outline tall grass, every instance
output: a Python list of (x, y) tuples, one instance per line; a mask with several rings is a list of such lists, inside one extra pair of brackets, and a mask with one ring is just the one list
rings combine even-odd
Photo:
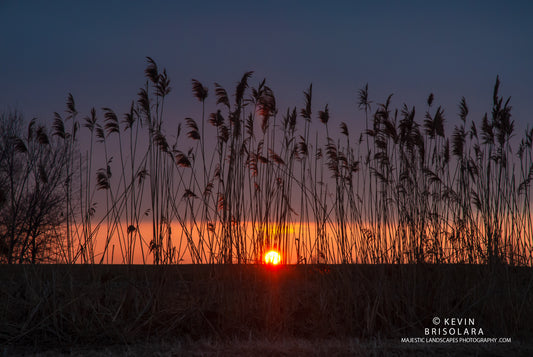
[(476, 328), (482, 328), (486, 337), (511, 336), (514, 349), (529, 349), (533, 329), (530, 322), (533, 311), (531, 288), (531, 271), (520, 267), (465, 265), (340, 265), (334, 266), (312, 265), (287, 265), (277, 269), (249, 264), (216, 266), (204, 265), (163, 266), (97, 265), (33, 265), (3, 266), (0, 276), (4, 288), (0, 292), (1, 301), (0, 338), (5, 355), (14, 355), (18, 346), (40, 351), (46, 348), (60, 348), (68, 351), (73, 346), (103, 346), (150, 342), (154, 343), (208, 339), (218, 343), (226, 341), (252, 340), (265, 337), (277, 341), (282, 338), (324, 339), (333, 336), (342, 340), (355, 337), (365, 340), (383, 339), (398, 344), (401, 337), (424, 336), (424, 329), (431, 325), (435, 316), (467, 316), (475, 319)]
[[(532, 129), (528, 129), (522, 138), (517, 138), (509, 100), (500, 96), (498, 77), (494, 87), (492, 110), (479, 121), (470, 118), (467, 102), (463, 97), (459, 104), (459, 117), (451, 134), (447, 133), (445, 109), (435, 106), (434, 94), (429, 95), (422, 119), (415, 108), (405, 104), (396, 110), (391, 95), (382, 103), (371, 100), (368, 85), (359, 91), (359, 116), (364, 116), (367, 128), (361, 133), (350, 133), (348, 123), (335, 123), (328, 105), (318, 111), (314, 109), (312, 85), (303, 93), (302, 109), (294, 107), (279, 111), (273, 89), (263, 80), (252, 86), (253, 72), (245, 72), (231, 96), (218, 82), (211, 89), (192, 79), (192, 93), (199, 103), (200, 118), (186, 118), (179, 123), (168, 122), (165, 113), (165, 102), (171, 90), (169, 77), (148, 57), (147, 81), (121, 121), (112, 108), (92, 109), (80, 129), (73, 97), (69, 94), (65, 119), (56, 112), (52, 135), (65, 144), (63, 166), (66, 172), (64, 214), (58, 262), (133, 262), (140, 254), (143, 263), (166, 264), (188, 261), (195, 263), (258, 263), (269, 248), (279, 250), (286, 263), (505, 263), (515, 265), (531, 265), (533, 232), (530, 183), (533, 178)], [(152, 230), (148, 234), (139, 228), (148, 219)], [(9, 223), (1, 227), (4, 240)], [(88, 139), (79, 141), (79, 129)]]

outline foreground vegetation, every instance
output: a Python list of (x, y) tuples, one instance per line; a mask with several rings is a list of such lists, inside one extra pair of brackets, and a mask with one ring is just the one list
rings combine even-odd
[[(251, 263), (260, 261), (266, 249), (278, 249), (287, 263), (500, 263), (531, 266), (533, 233), (530, 184), (533, 177), (533, 128), (517, 138), (509, 100), (499, 95), (500, 81), (496, 80), (491, 111), (479, 120), (470, 119), (466, 99), (460, 99), (458, 123), (451, 133), (446, 133), (444, 108), (436, 107), (433, 93), (428, 97), (422, 120), (415, 108), (405, 105), (395, 110), (391, 95), (379, 104), (372, 102), (367, 85), (359, 91), (359, 112), (353, 117), (366, 122), (364, 133), (349, 133), (350, 123), (333, 123), (328, 106), (317, 110), (313, 105), (312, 85), (305, 91), (302, 109), (290, 108), (280, 114), (273, 91), (264, 80), (250, 87), (252, 72), (244, 73), (232, 96), (216, 82), (212, 91), (194, 79), (191, 88), (202, 112), (198, 118), (187, 118), (177, 125), (166, 120), (164, 107), (171, 90), (169, 76), (149, 57), (146, 72), (147, 82), (127, 113), (120, 117), (111, 108), (93, 109), (85, 117), (77, 111), (73, 95), (69, 95), (65, 114), (56, 113), (51, 128), (33, 119), (25, 129), (20, 113), (4, 113), (1, 120), (0, 167), (0, 261), (6, 263), (45, 262), (76, 263), (135, 262), (162, 264), (183, 262), (202, 263)], [(147, 219), (152, 223), (149, 234), (139, 228)]]
[(1, 285), (0, 339), (5, 347), (33, 346), (37, 351), (85, 346), (105, 346), (184, 341), (210, 340), (220, 344), (236, 341), (270, 339), (299, 339), (313, 341), (332, 339), (347, 341), (356, 338), (366, 341), (378, 339), (395, 341), (399, 346), (401, 337), (425, 337), (425, 328), (433, 326), (434, 316), (474, 318), (476, 327), (482, 328), (484, 337), (511, 337), (508, 347), (517, 348), (533, 339), (533, 326), (529, 323), (533, 317), (533, 276), (530, 268), (501, 266), (453, 265), (298, 265), (272, 267), (261, 265), (188, 265), (166, 266), (90, 265), (11, 265), (0, 268)]
[(454, 356), (458, 355), (466, 357), (483, 356), (530, 356), (533, 351), (533, 346), (529, 343), (518, 345), (464, 345), (460, 346), (446, 345), (402, 345), (395, 341), (379, 339), (368, 340), (350, 339), (339, 339), (311, 340), (292, 338), (270, 339), (252, 339), (221, 341), (207, 340), (193, 341), (183, 341), (171, 343), (141, 343), (126, 345), (92, 347), (86, 346), (59, 349), (54, 347), (47, 351), (33, 352), (30, 348), (6, 349), (12, 354), (24, 356), (41, 357), (73, 356), (80, 357), (121, 357), (142, 356), (165, 357), (203, 357), (240, 356), (244, 357), (253, 356), (284, 356), (288, 357), (297, 356), (351, 357), (428, 356)]

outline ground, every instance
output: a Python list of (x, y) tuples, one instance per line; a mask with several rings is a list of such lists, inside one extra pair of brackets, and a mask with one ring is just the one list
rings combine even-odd
[(396, 340), (387, 340), (371, 339), (367, 340), (351, 339), (330, 339), (312, 340), (291, 338), (291, 339), (276, 340), (262, 339), (234, 340), (223, 342), (219, 342), (211, 340), (147, 343), (143, 343), (127, 345), (95, 346), (80, 346), (68, 348), (51, 348), (45, 351), (36, 352), (30, 347), (15, 347), (3, 346), (3, 356), (26, 356), (41, 357), (64, 356), (95, 357), (128, 357), (138, 356), (171, 357), (188, 356), (195, 357), (234, 356), (359, 356), (486, 356), (533, 356), (533, 342), (519, 342), (503, 345), (479, 344), (465, 344), (461, 345), (439, 344), (423, 345), (403, 344)]
[[(0, 356), (348, 356), (533, 356), (533, 269), (501, 266), (429, 265), (358, 265), (334, 266), (314, 265), (271, 268), (263, 266), (66, 266), (43, 265), (39, 266), (0, 266)], [(401, 343), (401, 337), (424, 337), (426, 328), (445, 325), (445, 318), (473, 318), (476, 328), (483, 328), (485, 337), (509, 337), (512, 343), (431, 344)]]

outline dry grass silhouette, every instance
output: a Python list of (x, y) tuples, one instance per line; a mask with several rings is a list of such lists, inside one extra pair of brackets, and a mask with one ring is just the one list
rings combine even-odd
[[(192, 95), (201, 103), (201, 118), (186, 118), (174, 128), (165, 123), (164, 104), (171, 90), (169, 78), (150, 57), (145, 72), (148, 81), (121, 121), (112, 108), (93, 109), (80, 123), (73, 96), (68, 94), (65, 118), (56, 112), (51, 130), (32, 121), (28, 130), (36, 135), (24, 135), (21, 129), (3, 137), (2, 180), (13, 179), (14, 172), (9, 173), (8, 146), (16, 149), (11, 155), (23, 161), (39, 155), (41, 148), (61, 147), (65, 154), (50, 169), (63, 173), (62, 221), (56, 222), (55, 253), (36, 252), (36, 258), (28, 257), (14, 218), (1, 226), (2, 245), (14, 245), (1, 251), (3, 262), (44, 260), (62, 262), (133, 262), (136, 255), (156, 264), (175, 263), (184, 260), (196, 263), (238, 263), (259, 262), (265, 250), (276, 248), (291, 262), (352, 263), (500, 263), (531, 266), (533, 229), (530, 210), (533, 173), (532, 144), (533, 131), (529, 129), (519, 143), (511, 116), (510, 100), (499, 95), (500, 80), (495, 81), (492, 110), (478, 122), (471, 120), (465, 97), (459, 103), (459, 121), (450, 136), (445, 130), (445, 110), (441, 107), (434, 108), (435, 96), (430, 94), (422, 123), (417, 120), (416, 109), (405, 104), (399, 109), (393, 108), (391, 95), (381, 104), (370, 100), (368, 85), (359, 91), (358, 107), (365, 113), (366, 130), (354, 138), (343, 121), (337, 138), (329, 131), (333, 121), (328, 105), (317, 111), (318, 122), (314, 124), (312, 84), (304, 93), (303, 109), (289, 108), (280, 118), (273, 90), (262, 80), (256, 88), (249, 85), (253, 72), (244, 73), (231, 98), (221, 84), (214, 84), (214, 110), (210, 114), (209, 89), (197, 80), (192, 80)], [(17, 187), (6, 185), (2, 192), (4, 215), (16, 216)], [(43, 165), (29, 164), (20, 181), (30, 189), (37, 188), (40, 181), (25, 179), (36, 175), (47, 176)], [(148, 235), (140, 230), (140, 223), (150, 218), (153, 227)], [(285, 233), (296, 222), (300, 228), (293, 236)], [(89, 137), (80, 148), (80, 132)], [(109, 257), (115, 245), (119, 258)], [(179, 223), (178, 231), (170, 229), (173, 223)], [(309, 222), (317, 229), (305, 229)]]

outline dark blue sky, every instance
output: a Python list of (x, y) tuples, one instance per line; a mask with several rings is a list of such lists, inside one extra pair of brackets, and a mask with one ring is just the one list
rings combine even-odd
[[(522, 130), (532, 118), (529, 109), (533, 93), (533, 4), (527, 1), (442, 1), (432, 5), (430, 1), (266, 1), (262, 2), (250, 1), (25, 1), (3, 0), (0, 4), (0, 110), (19, 109), (28, 118), (51, 119), (53, 111), (63, 111), (66, 96), (71, 91), (83, 116), (93, 105), (97, 108), (109, 106), (121, 113), (125, 111), (144, 82), (145, 56), (152, 56), (161, 67), (166, 67), (172, 81), (173, 90), (168, 102), (168, 118), (180, 119), (196, 114), (199, 108), (190, 91), (190, 79), (196, 78), (213, 89), (213, 82), (219, 82), (230, 91), (245, 71), (254, 70), (253, 85), (266, 77), (277, 97), (281, 113), (289, 106), (303, 106), (302, 92), (312, 81), (315, 92), (315, 111), (329, 102), (333, 123), (347, 121), (357, 126), (362, 114), (357, 111), (356, 91), (368, 82), (372, 99), (379, 101), (394, 92), (394, 105), (399, 107), (404, 103), (422, 105), (430, 91), (435, 93), (437, 103), (445, 106), (448, 122), (455, 122), (460, 97), (465, 95), (476, 118), (490, 109), (492, 87), (497, 73), (502, 77), (502, 94), (512, 97), (514, 118)], [(418, 119), (422, 121), (423, 106)]]

